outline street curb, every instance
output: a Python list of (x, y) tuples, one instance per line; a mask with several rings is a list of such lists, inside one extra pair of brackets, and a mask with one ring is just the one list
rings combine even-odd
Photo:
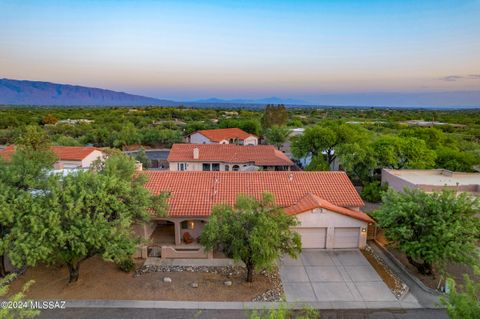
[(433, 295), (440, 296), (444, 295), (445, 294), (435, 290), (428, 287), (420, 280), (416, 277), (411, 274), (410, 273), (402, 263), (391, 253), (381, 244), (375, 239), (373, 241), (374, 243), (392, 262), (412, 280), (423, 290), (428, 293)]
[(301, 309), (308, 305), (316, 309), (327, 310), (350, 309), (377, 309), (400, 310), (425, 308), (416, 306), (408, 303), (402, 303), (397, 301), (391, 302), (298, 302), (208, 302), (186, 301), (160, 301), (138, 300), (77, 300), (73, 301), (66, 301), (66, 308), (123, 308), (174, 309), (223, 310), (238, 310), (279, 308), (281, 305), (293, 309)]

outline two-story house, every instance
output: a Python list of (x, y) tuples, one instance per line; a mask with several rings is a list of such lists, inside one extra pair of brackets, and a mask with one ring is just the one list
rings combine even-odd
[(167, 159), (171, 171), (252, 171), (256, 170), (275, 171), (286, 171), (290, 170), (294, 164), (287, 156), (270, 145), (243, 146), (232, 144), (174, 144)]

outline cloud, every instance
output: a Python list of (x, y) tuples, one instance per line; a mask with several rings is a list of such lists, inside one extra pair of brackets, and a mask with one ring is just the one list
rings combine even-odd
[(468, 80), (480, 80), (480, 74), (471, 74), (463, 76), (455, 75), (450, 75), (443, 77), (440, 78), (440, 80), (450, 82), (454, 82), (454, 81), (467, 79)]

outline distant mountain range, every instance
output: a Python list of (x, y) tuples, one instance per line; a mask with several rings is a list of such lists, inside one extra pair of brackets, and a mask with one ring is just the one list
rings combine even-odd
[(144, 106), (149, 105), (172, 106), (181, 105), (177, 102), (147, 97), (109, 90), (103, 89), (80, 86), (37, 81), (18, 80), (6, 79), (0, 79), (0, 104), (9, 105), (42, 105), (65, 106)]
[(315, 104), (300, 100), (285, 98), (274, 97), (259, 99), (225, 99), (213, 98), (190, 101), (177, 101), (147, 97), (104, 89), (80, 86), (37, 81), (0, 79), (0, 105), (51, 106), (90, 106), (94, 107), (123, 106), (177, 106), (184, 105), (189, 107), (212, 108), (260, 108), (268, 104), (284, 104), (290, 107), (381, 107), (420, 108), (443, 109), (480, 108), (480, 90), (475, 91), (431, 92), (387, 92), (320, 94), (314, 98), (322, 103)]
[(192, 102), (209, 104), (213, 103), (226, 104), (278, 104), (299, 105), (308, 105), (312, 103), (301, 100), (292, 99), (286, 98), (288, 99), (284, 99), (277, 97), (268, 97), (270, 98), (256, 99), (221, 99), (217, 98), (201, 99)]
[(304, 101), (274, 97), (255, 100), (239, 99), (226, 100), (214, 98), (202, 100), (183, 102), (147, 97), (109, 90), (82, 86), (36, 81), (5, 79), (0, 79), (0, 104), (6, 105), (61, 106), (145, 106), (149, 105), (164, 106), (171, 106), (200, 104), (206, 106), (219, 104), (224, 105), (248, 104), (252, 105), (279, 104), (306, 104)]

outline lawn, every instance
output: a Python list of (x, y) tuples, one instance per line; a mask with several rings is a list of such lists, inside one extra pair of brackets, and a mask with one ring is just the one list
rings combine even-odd
[[(78, 283), (68, 284), (68, 273), (66, 267), (50, 266), (41, 266), (30, 268), (11, 285), (11, 293), (19, 290), (25, 282), (34, 279), (35, 283), (31, 288), (27, 296), (33, 299), (86, 300), (181, 300), (186, 301), (190, 300), (201, 301), (249, 301), (264, 293), (272, 287), (271, 279), (261, 274), (256, 274), (253, 283), (245, 282), (244, 273), (230, 276), (220, 274), (201, 272), (160, 272), (146, 273), (135, 277), (134, 272), (128, 273), (122, 272), (115, 264), (104, 261), (97, 257), (93, 257), (83, 262), (80, 268), (80, 277)], [(171, 277), (172, 283), (163, 282), (163, 277)], [(228, 280), (232, 282), (232, 286), (227, 286), (223, 283)], [(194, 282), (198, 283), (198, 288), (194, 288), (190, 285)], [(142, 266), (140, 261), (137, 266)]]

